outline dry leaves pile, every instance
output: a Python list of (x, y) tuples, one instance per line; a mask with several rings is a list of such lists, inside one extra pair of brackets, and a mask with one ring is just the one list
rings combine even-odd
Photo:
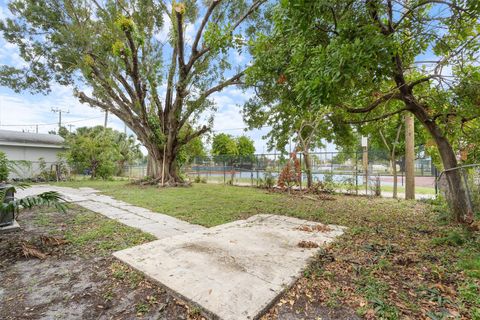
[(319, 246), (318, 244), (312, 241), (301, 241), (298, 243), (298, 247), (303, 248), (318, 248)]
[[(322, 215), (318, 221), (347, 226), (346, 233), (318, 256), (297, 282), (268, 313), (263, 319), (276, 319), (281, 315), (297, 314), (296, 318), (365, 319), (475, 319), (476, 314), (480, 318), (480, 306), (474, 302), (480, 298), (480, 279), (466, 275), (459, 266), (465, 250), (470, 250), (475, 254), (480, 252), (480, 237), (476, 236), (459, 244), (435, 241), (463, 231), (459, 226), (440, 222), (430, 206), (419, 203), (412, 203), (383, 199), (367, 199), (347, 197), (339, 197), (343, 201), (325, 202), (321, 204)], [(309, 226), (302, 226), (297, 229), (307, 232), (317, 231)], [(311, 244), (305, 241), (298, 243), (298, 247), (309, 248)], [(472, 286), (470, 293), (464, 293), (468, 284)], [(332, 315), (340, 311), (344, 313)]]

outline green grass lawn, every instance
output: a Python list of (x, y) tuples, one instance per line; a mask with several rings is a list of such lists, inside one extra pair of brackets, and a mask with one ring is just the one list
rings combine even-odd
[(258, 188), (241, 187), (218, 184), (193, 184), (193, 187), (185, 188), (158, 188), (149, 186), (143, 187), (132, 185), (124, 181), (77, 180), (79, 181), (61, 182), (57, 185), (76, 187), (91, 187), (99, 190), (106, 194), (135, 205), (147, 208), (157, 212), (168, 214), (189, 222), (209, 227), (240, 219), (245, 219), (254, 214), (267, 213), (287, 215), (311, 220), (326, 221), (347, 225), (351, 222), (346, 217), (358, 210), (369, 212), (374, 209), (387, 207), (396, 212), (412, 204), (404, 201), (400, 202), (392, 199), (370, 199), (361, 197), (345, 196), (335, 196), (342, 198), (342, 206), (338, 206), (338, 201), (324, 201), (316, 202), (308, 199), (269, 192)]
[(347, 306), (355, 310), (359, 315), (379, 319), (440, 319), (453, 318), (480, 319), (480, 234), (470, 232), (448, 220), (448, 213), (441, 203), (433, 205), (415, 201), (336, 195), (328, 199), (274, 192), (248, 187), (226, 186), (222, 184), (198, 184), (185, 188), (170, 188), (142, 187), (123, 181), (96, 181), (84, 180), (57, 184), (62, 186), (95, 188), (106, 194), (135, 205), (209, 227), (244, 218), (260, 213), (287, 215), (325, 223), (342, 225), (348, 227), (346, 233), (329, 248), (321, 253), (293, 288), (286, 293), (285, 301), (315, 301), (332, 308)]
[(349, 226), (353, 226), (350, 216), (357, 213), (366, 214), (374, 210), (382, 210), (386, 208), (393, 213), (398, 213), (411, 207), (413, 202), (398, 201), (391, 199), (371, 199), (363, 197), (347, 196), (335, 196), (335, 199), (342, 199), (341, 206), (338, 201), (318, 201), (279, 193), (269, 192), (263, 189), (215, 184), (195, 184), (191, 187), (179, 188), (158, 188), (150, 186), (141, 187), (125, 181), (80, 180), (76, 181), (58, 183), (57, 185), (75, 187), (91, 187), (99, 190), (106, 194), (135, 205), (147, 208), (153, 211), (167, 214), (192, 223), (210, 227), (241, 219), (245, 219), (256, 214), (274, 214), (287, 215), (310, 220), (322, 221)]
[[(422, 187), (416, 186), (415, 189), (415, 193), (418, 194), (422, 194), (435, 195), (435, 188), (431, 187)], [(386, 185), (382, 185), (381, 188), (382, 192), (393, 192), (393, 186)], [(397, 188), (397, 192), (400, 193), (404, 193), (406, 188), (402, 186), (398, 186)], [(365, 184), (364, 186), (363, 184), (358, 186), (358, 190), (363, 191), (365, 190)]]

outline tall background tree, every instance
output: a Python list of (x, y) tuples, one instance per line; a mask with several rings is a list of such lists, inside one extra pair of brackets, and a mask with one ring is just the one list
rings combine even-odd
[(254, 155), (256, 150), (254, 145), (254, 141), (250, 138), (244, 135), (243, 135), (236, 138), (236, 143), (239, 157), (240, 156), (246, 158), (250, 158)]
[[(347, 0), (333, 1), (321, 0), (309, 2), (295, 0), (280, 2), (274, 14), (275, 27), (269, 35), (260, 36), (252, 51), (257, 61), (268, 61), (278, 48), (269, 41), (273, 37), (281, 37), (286, 40), (279, 46), (288, 46), (293, 54), (289, 57), (285, 67), (277, 70), (277, 74), (269, 81), (277, 81), (280, 77), (288, 79), (289, 87), (302, 104), (314, 101), (313, 108), (339, 116), (348, 121), (376, 121), (404, 112), (412, 113), (429, 134), (439, 153), (450, 191), (449, 203), (456, 220), (463, 221), (472, 215), (460, 172), (454, 169), (459, 165), (452, 140), (451, 131), (476, 122), (480, 116), (478, 88), (478, 72), (480, 4), (476, 1), (404, 1), (382, 0), (353, 1)], [(429, 61), (420, 61), (422, 56), (430, 56)], [(447, 65), (452, 72), (444, 72)], [(391, 104), (394, 100), (400, 104)]]
[[(212, 95), (229, 86), (242, 84), (243, 70), (231, 64), (230, 56), (233, 50), (241, 51), (249, 37), (262, 23), (251, 24), (260, 17), (259, 8), (266, 0), (222, 0), (200, 1), (133, 0), (129, 1), (117, 0), (58, 1), (12, 0), (8, 6), (13, 16), (2, 21), (0, 27), (5, 39), (18, 47), (26, 66), (19, 69), (11, 66), (3, 66), (0, 70), (0, 83), (17, 91), (48, 92), (53, 82), (75, 86), (75, 94), (81, 102), (110, 112), (125, 122), (147, 149), (149, 154), (148, 174), (158, 180), (162, 177), (173, 185), (180, 182), (176, 159), (180, 149), (191, 141), (210, 130), (212, 118), (203, 126), (197, 121), (203, 112), (216, 110)], [(164, 40), (160, 36), (164, 30), (168, 30), (168, 37)]]
[(212, 146), (211, 151), (212, 155), (219, 156), (237, 156), (239, 153), (238, 147), (234, 137), (228, 134), (221, 133), (214, 136), (212, 142)]

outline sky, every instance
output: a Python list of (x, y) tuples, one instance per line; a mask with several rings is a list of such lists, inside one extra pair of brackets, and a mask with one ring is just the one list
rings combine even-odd
[[(62, 109), (62, 125), (72, 130), (84, 126), (90, 126), (103, 125), (105, 114), (102, 110), (93, 108), (85, 104), (81, 104), (73, 95), (73, 88), (54, 84), (51, 91), (48, 95), (38, 94), (33, 95), (27, 92), (17, 93), (7, 87), (0, 87), (0, 129), (7, 130), (24, 131), (46, 133), (53, 130), (58, 130), (58, 113), (53, 112), (52, 109)], [(213, 126), (213, 134), (224, 132), (234, 136), (245, 135), (253, 138), (257, 154), (267, 152), (266, 143), (262, 138), (267, 132), (268, 128), (246, 132), (242, 128), (246, 127), (241, 114), (241, 106), (249, 97), (250, 93), (234, 87), (229, 87), (212, 96), (218, 107)], [(17, 48), (3, 39), (0, 34), (0, 65), (7, 65), (21, 67), (24, 63), (18, 54)], [(108, 116), (108, 127), (124, 132), (125, 127), (122, 121), (113, 115)], [(231, 61), (236, 64), (248, 65), (249, 59), (248, 55), (232, 52)], [(7, 6), (8, 1), (0, 0), (0, 19), (8, 17), (9, 13)], [(186, 31), (187, 40), (192, 38), (195, 28), (191, 24)], [(158, 35), (159, 40), (165, 38), (169, 30), (165, 28)], [(133, 133), (127, 128), (127, 134)]]
[[(54, 84), (51, 91), (48, 95), (38, 94), (33, 95), (27, 92), (17, 93), (5, 87), (0, 87), (0, 129), (46, 133), (53, 130), (58, 130), (58, 113), (53, 112), (52, 109), (60, 109), (64, 111), (62, 115), (62, 125), (72, 130), (84, 126), (104, 125), (104, 112), (81, 103), (73, 96), (73, 88)], [(213, 131), (210, 135), (222, 132), (235, 136), (246, 135), (253, 139), (257, 153), (267, 153), (266, 141), (262, 137), (268, 133), (268, 127), (260, 130), (246, 131), (242, 129), (246, 127), (241, 112), (243, 103), (249, 98), (252, 92), (245, 92), (235, 87), (228, 87), (222, 91), (211, 96), (217, 104), (217, 111), (214, 118)], [(7, 43), (0, 34), (0, 65), (7, 65), (21, 67), (23, 63), (15, 46)], [(239, 53), (232, 51), (229, 59), (233, 65), (247, 66), (250, 61), (249, 53)], [(114, 116), (109, 114), (108, 127), (124, 132), (125, 127), (122, 121)], [(192, 42), (195, 32), (200, 20), (194, 24), (188, 25), (185, 32), (187, 44)], [(5, 0), (0, 0), (0, 19), (3, 19), (9, 15)], [(416, 60), (431, 60), (435, 58), (430, 49), (424, 54), (420, 56)], [(156, 37), (161, 41), (167, 38), (169, 22), (166, 26)], [(335, 146), (327, 143), (326, 151), (335, 151)], [(451, 69), (447, 65), (443, 73), (450, 73)], [(128, 135), (132, 133), (128, 128), (127, 130)], [(165, 15), (165, 19), (169, 18)]]

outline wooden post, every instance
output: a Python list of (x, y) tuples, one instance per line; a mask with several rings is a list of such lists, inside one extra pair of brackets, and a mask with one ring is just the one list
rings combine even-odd
[(415, 199), (415, 169), (414, 165), (415, 159), (415, 147), (414, 140), (415, 142), (414, 133), (414, 119), (412, 114), (406, 114), (405, 117), (405, 199)]
[(363, 164), (365, 175), (365, 181), (364, 179), (365, 187), (365, 195), (368, 195), (368, 138), (366, 137), (362, 137), (363, 157)]
[(162, 188), (164, 185), (164, 176), (165, 162), (166, 146), (164, 143), (163, 153), (162, 170)]

